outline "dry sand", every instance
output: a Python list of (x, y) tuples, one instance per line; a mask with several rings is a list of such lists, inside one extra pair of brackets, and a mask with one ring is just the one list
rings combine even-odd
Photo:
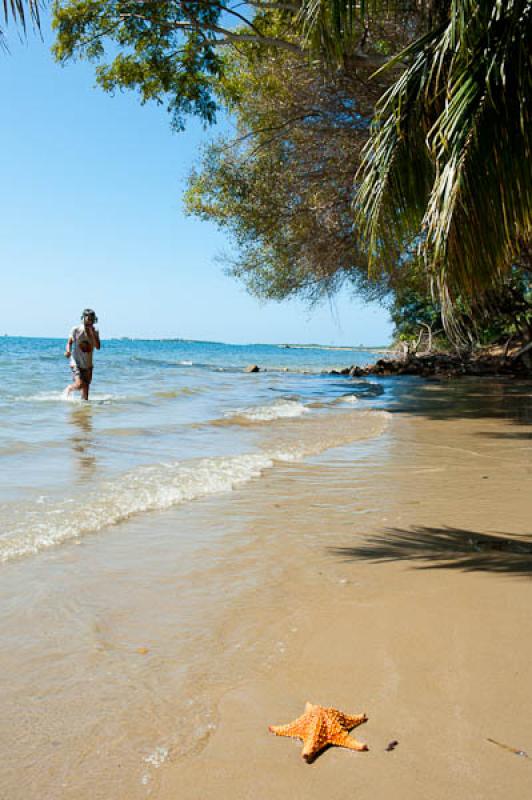
[[(532, 791), (532, 761), (488, 742), (489, 737), (532, 754), (532, 683), (528, 675), (532, 656), (532, 543), (530, 517), (532, 508), (530, 396), (517, 390), (486, 404), (472, 383), (469, 398), (453, 406), (453, 393), (427, 388), (423, 405), (392, 416), (384, 458), (353, 464), (339, 457), (274, 472), (234, 500), (233, 511), (247, 509), (250, 540), (248, 556), (264, 559), (265, 579), (227, 616), (221, 634), (229, 648), (247, 635), (264, 646), (259, 659), (255, 648), (235, 650), (234, 665), (218, 686), (217, 727), (203, 746), (164, 765), (152, 797), (197, 800), (287, 797), (295, 799), (386, 798), (526, 798)], [(355, 733), (370, 749), (360, 754), (332, 747), (309, 765), (300, 758), (300, 742), (270, 735), (267, 725), (285, 723), (300, 715), (306, 700), (370, 717)], [(391, 739), (399, 742), (393, 753), (384, 750)], [(275, 576), (267, 579), (268, 565), (276, 563)]]

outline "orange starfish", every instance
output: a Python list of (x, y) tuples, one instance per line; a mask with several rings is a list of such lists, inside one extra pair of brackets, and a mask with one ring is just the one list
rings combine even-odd
[(367, 721), (367, 716), (364, 714), (349, 716), (334, 708), (324, 707), (307, 702), (305, 706), (305, 713), (297, 719), (287, 725), (275, 726), (270, 726), (269, 730), (277, 735), (298, 738), (302, 739), (304, 745), (301, 755), (307, 762), (311, 762), (320, 751), (329, 745), (336, 745), (359, 751), (368, 751), (367, 745), (359, 742), (348, 734), (350, 730)]

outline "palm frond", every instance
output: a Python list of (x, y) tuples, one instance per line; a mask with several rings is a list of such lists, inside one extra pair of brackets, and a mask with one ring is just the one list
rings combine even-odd
[[(8, 25), (10, 20), (13, 20), (22, 30), (26, 35), (28, 20), (31, 21), (33, 26), (40, 31), (40, 12), (42, 0), (2, 0), (5, 25)], [(4, 30), (0, 25), (0, 49), (8, 51)]]
[(452, 0), (448, 23), (419, 40), (401, 55), (411, 63), (380, 103), (360, 173), (355, 210), (358, 223), (362, 226), (371, 260), (383, 259), (389, 262), (414, 241), (449, 308), (455, 296), (477, 297), (498, 282), (517, 256), (519, 238), (528, 239), (532, 231), (532, 4), (527, 0)]
[(356, 218), (369, 253), (371, 268), (378, 261), (393, 269), (401, 255), (418, 234), (426, 204), (426, 198), (434, 179), (434, 166), (424, 140), (425, 119), (424, 97), (431, 73), (430, 47), (438, 37), (438, 31), (424, 35), (419, 42), (403, 51), (403, 57), (413, 57), (410, 68), (404, 71), (381, 99), (378, 105), (370, 139), (365, 149), (361, 167), (355, 179), (359, 184), (354, 203)]
[(3, 0), (4, 21), (8, 25), (10, 18), (20, 25), (24, 32), (26, 31), (28, 17), (36, 27), (39, 27), (40, 21), (40, 0)]
[(384, 20), (393, 20), (399, 29), (403, 25), (411, 25), (413, 14), (422, 17), (425, 10), (435, 3), (449, 0), (422, 0), (418, 3), (413, 0), (302, 0), (299, 16), (304, 44), (312, 55), (334, 66), (345, 63), (354, 55), (363, 58), (368, 58), (367, 47), (372, 27), (377, 22), (381, 27)]

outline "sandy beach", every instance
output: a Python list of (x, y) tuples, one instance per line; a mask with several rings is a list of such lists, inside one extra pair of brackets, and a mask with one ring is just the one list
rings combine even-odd
[[(271, 645), (271, 656), (224, 690), (219, 704), (217, 728), (201, 751), (167, 767), (157, 796), (164, 798), (372, 797), (491, 798), (528, 796), (532, 778), (530, 761), (487, 741), (491, 738), (530, 753), (532, 746), (529, 721), (532, 695), (528, 674), (531, 655), (532, 540), (530, 536), (531, 482), (530, 420), (517, 417), (510, 398), (504, 407), (483, 408), (477, 385), (457, 416), (434, 403), (431, 412), (392, 416), (393, 448), (385, 470), (362, 475), (341, 462), (320, 471), (319, 465), (300, 469), (292, 474), (269, 478), (255, 499), (254, 532), (260, 537), (261, 517), (277, 530), (278, 561), (289, 564), (278, 585), (263, 597), (259, 586), (251, 601), (257, 625)], [(306, 700), (356, 713), (367, 712), (370, 721), (355, 732), (369, 747), (367, 754), (329, 748), (310, 766), (300, 758), (301, 743), (268, 734), (267, 725), (288, 722), (301, 714)], [(361, 489), (366, 502), (369, 495), (385, 509), (360, 516)], [(273, 500), (285, 493), (291, 502), (281, 508)], [(399, 741), (393, 753), (384, 750), (391, 740)], [(442, 399), (446, 391), (434, 386), (433, 395)]]
[[(279, 795), (297, 798), (487, 798), (528, 796), (532, 777), (530, 760), (489, 742), (489, 738), (532, 755), (529, 715), (532, 690), (528, 676), (532, 647), (532, 587), (530, 386), (513, 382), (462, 381), (448, 384), (411, 382), (388, 411), (364, 411), (364, 436), (301, 461), (283, 462), (240, 489), (158, 513), (140, 515), (107, 532), (8, 565), (2, 585), (3, 752), (11, 754), (2, 769), (2, 799), (93, 800), (267, 798)], [(365, 753), (329, 748), (310, 765), (300, 757), (301, 743), (269, 734), (268, 725), (288, 722), (301, 714), (306, 700), (370, 718), (355, 733), (370, 749)], [(303, 435), (303, 422), (281, 419), (283, 434)], [(32, 586), (23, 599), (19, 587)]]

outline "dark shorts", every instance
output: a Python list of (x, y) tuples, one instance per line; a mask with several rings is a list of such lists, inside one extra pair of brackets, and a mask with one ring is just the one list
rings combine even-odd
[(76, 365), (71, 365), (71, 369), (73, 374), (74, 379), (78, 379), (85, 384), (90, 385), (92, 381), (93, 368), (82, 369)]

